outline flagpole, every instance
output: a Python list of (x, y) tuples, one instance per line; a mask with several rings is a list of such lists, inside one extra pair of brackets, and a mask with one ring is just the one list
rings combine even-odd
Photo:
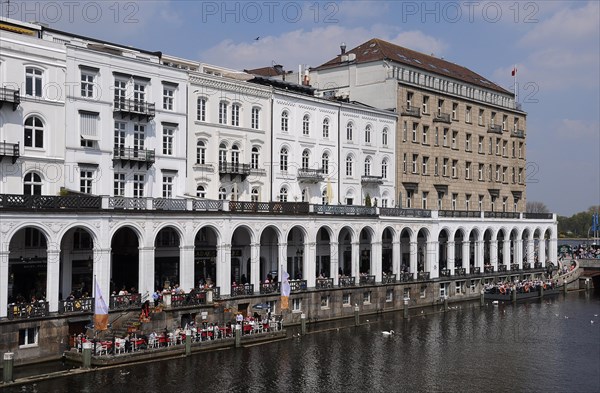
[(515, 100), (515, 104), (518, 103), (518, 96), (517, 79), (517, 71), (516, 64), (515, 64), (513, 69), (514, 77), (514, 86)]

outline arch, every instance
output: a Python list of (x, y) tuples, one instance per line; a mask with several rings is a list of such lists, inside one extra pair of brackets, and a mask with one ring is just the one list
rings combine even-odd
[(218, 253), (217, 248), (221, 241), (221, 235), (218, 229), (212, 225), (202, 225), (195, 233), (193, 242), (194, 246), (194, 285), (199, 287), (215, 285), (217, 282), (219, 271), (217, 268), (217, 263)]
[(239, 223), (231, 230), (231, 260), (225, 262), (230, 264), (231, 272), (231, 285), (242, 283), (244, 284), (252, 282), (251, 271), (251, 244), (255, 243), (255, 234), (247, 224)]
[(352, 228), (348, 226), (343, 226), (338, 233), (338, 275), (342, 276), (352, 276), (355, 270), (352, 262), (353, 260), (353, 244), (356, 240), (356, 234)]
[(42, 174), (34, 170), (30, 170), (24, 174), (23, 179), (23, 195), (43, 195), (43, 188), (44, 184)]
[(94, 250), (98, 245), (97, 240), (97, 236), (93, 229), (85, 223), (79, 223), (70, 226), (63, 231), (60, 237), (60, 248), (61, 254), (60, 259), (59, 300), (84, 298), (91, 297), (93, 290), (93, 264), (95, 263)]
[(30, 114), (25, 118), (24, 123), (24, 147), (44, 148), (45, 130), (45, 126), (46, 124), (40, 116), (36, 114)]
[(48, 275), (48, 250), (51, 243), (48, 232), (42, 226), (26, 224), (14, 229), (13, 233), (9, 236), (8, 249), (8, 303), (28, 303), (46, 299), (50, 287), (50, 279)]
[(128, 291), (134, 287), (139, 287), (139, 248), (143, 246), (141, 231), (137, 227), (130, 224), (125, 224), (113, 229), (111, 236), (111, 271), (110, 291), (115, 294), (124, 289)]
[(282, 243), (283, 235), (280, 229), (275, 225), (268, 225), (261, 230), (258, 234), (258, 238), (260, 241), (259, 264), (259, 281), (265, 285), (261, 285), (260, 292), (267, 294), (275, 291), (278, 273), (280, 268), (279, 263), (280, 256), (279, 251), (279, 244)]

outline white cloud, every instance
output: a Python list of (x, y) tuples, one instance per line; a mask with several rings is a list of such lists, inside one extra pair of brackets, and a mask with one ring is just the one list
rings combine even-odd
[(427, 53), (441, 54), (445, 48), (445, 44), (441, 41), (418, 30), (402, 32), (396, 27), (380, 25), (374, 25), (367, 29), (362, 27), (350, 28), (345, 28), (338, 25), (321, 27), (310, 30), (299, 29), (283, 33), (278, 36), (266, 36), (257, 41), (247, 42), (235, 42), (229, 39), (222, 41), (213, 47), (200, 52), (200, 60), (214, 64), (220, 64), (227, 67), (237, 69), (245, 69), (270, 66), (272, 61), (283, 65), (288, 69), (296, 69), (298, 64), (306, 64), (310, 66), (317, 66), (335, 57), (339, 52), (339, 46), (341, 42), (345, 42), (348, 50), (372, 38), (376, 37)]
[(561, 138), (567, 138), (572, 141), (576, 141), (581, 142), (581, 140), (586, 140), (593, 146), (599, 147), (600, 141), (599, 139), (600, 135), (600, 123), (596, 122), (577, 119), (563, 119), (557, 127), (556, 132), (557, 136)]

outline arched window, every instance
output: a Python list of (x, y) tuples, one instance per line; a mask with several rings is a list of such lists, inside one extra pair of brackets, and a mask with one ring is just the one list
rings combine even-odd
[(347, 156), (346, 161), (346, 176), (353, 176), (353, 160), (352, 156)]
[(240, 153), (239, 148), (237, 145), (233, 145), (232, 147), (231, 156), (231, 163), (236, 166), (239, 165), (239, 157)]
[(24, 146), (28, 147), (43, 148), (44, 130), (43, 122), (39, 117), (35, 116), (30, 116), (25, 120), (24, 135)]
[(322, 156), (322, 168), (323, 174), (327, 175), (329, 172), (328, 173), (329, 161), (329, 156), (327, 152), (324, 152)]
[(301, 201), (303, 202), (307, 202), (307, 200), (308, 194), (307, 189), (303, 189), (301, 193)]
[(254, 202), (259, 202), (259, 191), (258, 187), (253, 187), (251, 191), (251, 201)]
[(219, 165), (222, 166), (226, 165), (227, 159), (227, 148), (225, 144), (223, 143), (222, 142), (219, 146)]
[(384, 159), (382, 163), (382, 177), (383, 179), (387, 179), (388, 177), (388, 160), (386, 159)]
[(23, 192), (24, 195), (42, 195), (42, 183), (40, 175), (34, 172), (28, 172), (24, 177), (23, 183), (24, 187)]
[(238, 184), (234, 184), (231, 189), (231, 201), (238, 201), (239, 199), (239, 191), (237, 185)]
[(287, 111), (283, 111), (281, 115), (281, 131), (284, 132), (288, 132), (288, 120), (289, 115)]
[(258, 147), (254, 147), (252, 148), (251, 157), (251, 168), (254, 169), (258, 169), (259, 165), (259, 151)]
[(25, 94), (29, 96), (42, 97), (42, 86), (43, 70), (32, 67), (26, 67), (26, 79)]
[(288, 191), (286, 187), (282, 187), (280, 190), (279, 198), (279, 202), (287, 202), (288, 195)]
[(204, 198), (206, 198), (206, 194), (205, 187), (201, 185), (198, 185), (197, 188), (196, 193), (197, 197)]
[(288, 169), (288, 151), (285, 147), (281, 149), (280, 154), (280, 170), (283, 171), (287, 171)]
[(198, 140), (197, 144), (196, 159), (196, 164), (205, 164), (206, 162), (206, 146), (204, 141)]
[(224, 187), (220, 187), (222, 188), (219, 188), (219, 194), (218, 196), (219, 200), (226, 200), (226, 189)]
[(328, 198), (327, 191), (326, 189), (322, 191), (322, 205), (328, 205)]
[(326, 117), (323, 121), (323, 138), (328, 139), (329, 137), (329, 119), (327, 118)]
[(352, 141), (353, 137), (353, 123), (351, 122), (350, 121), (347, 125), (347, 141)]
[(303, 169), (307, 169), (309, 168), (309, 164), (310, 154), (308, 150), (304, 150), (302, 154), (302, 159), (301, 168)]
[(308, 114), (305, 114), (303, 118), (303, 135), (306, 136), (310, 135), (310, 118)]
[(371, 142), (371, 126), (369, 125), (367, 125), (365, 129), (365, 143), (370, 144)]
[(382, 142), (383, 146), (387, 146), (388, 144), (388, 129), (387, 127), (383, 129), (382, 134)]
[(372, 161), (370, 157), (367, 157), (364, 162), (364, 174), (365, 176), (369, 176), (371, 175), (371, 171)]

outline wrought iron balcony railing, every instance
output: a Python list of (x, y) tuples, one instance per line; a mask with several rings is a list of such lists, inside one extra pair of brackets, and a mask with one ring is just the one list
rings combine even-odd
[(219, 162), (219, 173), (221, 176), (228, 175), (232, 178), (239, 175), (244, 180), (251, 172), (251, 165), (249, 164), (236, 163), (224, 162)]
[(421, 117), (420, 108), (411, 106), (407, 106), (402, 108), (401, 115), (406, 116), (418, 117), (419, 118)]
[(449, 124), (451, 123), (451, 118), (449, 113), (439, 112), (434, 116), (433, 121), (436, 122), (441, 122)]
[(451, 272), (450, 269), (441, 269), (440, 272), (440, 276), (443, 277), (449, 277), (451, 276)]
[(396, 278), (396, 274), (383, 274), (382, 277), (382, 284), (389, 284), (396, 283), (397, 279)]
[(312, 205), (314, 213), (321, 214), (344, 215), (376, 215), (377, 211), (375, 207), (371, 207), (350, 205)]
[(511, 136), (519, 138), (525, 138), (525, 131), (521, 129), (513, 129), (512, 133), (511, 131)]
[(100, 209), (102, 198), (98, 196), (86, 195), (48, 196), (50, 195), (26, 195), (0, 194), (0, 208), (27, 209)]
[(141, 293), (131, 293), (133, 294), (121, 295), (114, 295), (110, 297), (110, 310), (117, 310), (138, 309), (141, 305)]
[(260, 294), (265, 294), (278, 293), (280, 290), (279, 286), (279, 282), (274, 282), (272, 283), (261, 283), (260, 286)]
[(364, 185), (372, 184), (377, 185), (383, 184), (383, 177), (381, 176), (370, 176), (365, 175), (361, 176), (361, 183)]
[(502, 126), (503, 125), (498, 124), (494, 124), (490, 123), (489, 125), (488, 123), (488, 132), (491, 133), (502, 134), (503, 131)]
[(254, 293), (254, 285), (252, 284), (244, 284), (240, 285), (232, 285), (231, 288), (231, 297), (253, 295)]
[(324, 173), (323, 169), (300, 168), (298, 169), (297, 178), (298, 181), (306, 183), (316, 183), (320, 182), (324, 180)]
[(379, 209), (380, 216), (406, 217), (427, 218), (431, 218), (431, 210), (418, 209), (406, 208), (408, 209), (398, 208), (383, 208), (383, 207)]
[(400, 273), (400, 282), (408, 282), (413, 281), (414, 277), (412, 273), (407, 272), (404, 272)]
[(289, 283), (291, 292), (297, 292), (307, 290), (307, 281), (305, 280), (290, 280)]
[(15, 111), (19, 105), (21, 101), (20, 96), (20, 90), (18, 89), (16, 90), (5, 87), (0, 87), (0, 108), (2, 108), (3, 104), (6, 103), (12, 104), (12, 110)]
[(84, 298), (69, 300), (63, 300), (59, 302), (59, 314), (66, 313), (81, 313), (90, 312), (90, 313), (94, 311), (94, 298), (88, 298)]
[(0, 160), (4, 157), (10, 157), (13, 164), (17, 161), (16, 160), (20, 157), (20, 143), (8, 143), (5, 141), (1, 142), (0, 143)]
[(375, 285), (375, 276), (373, 275), (360, 275), (359, 278), (359, 285), (363, 286), (364, 285)]
[(243, 213), (265, 213), (288, 214), (308, 214), (310, 210), (310, 205), (306, 202), (259, 202), (237, 201), (229, 201), (229, 211)]
[(315, 284), (317, 289), (328, 289), (333, 288), (333, 278), (317, 278)]
[(553, 214), (551, 213), (523, 213), (523, 218), (526, 219), (551, 219), (553, 218)]
[(139, 148), (132, 147), (116, 146), (113, 151), (113, 160), (120, 161), (123, 168), (128, 161), (132, 168), (137, 162), (140, 169), (145, 163), (148, 169), (155, 161), (155, 150), (137, 149)]
[(518, 271), (520, 270), (519, 265), (520, 264), (514, 264), (516, 263), (510, 265), (511, 267), (511, 271)]
[(466, 274), (466, 269), (461, 267), (462, 268), (455, 268), (454, 274), (457, 276), (465, 276)]
[(429, 280), (430, 278), (430, 272), (426, 272), (422, 271), (423, 272), (418, 272), (417, 276), (417, 280), (420, 281)]
[(506, 272), (507, 270), (507, 266), (503, 264), (499, 264), (498, 267), (498, 272)]
[(338, 286), (340, 287), (344, 287), (355, 286), (355, 277), (340, 277), (339, 279)]
[(49, 303), (46, 301), (37, 301), (29, 303), (14, 303), (8, 304), (7, 309), (7, 315), (8, 319), (25, 319), (30, 318), (43, 317), (49, 315)]
[(131, 99), (118, 99), (114, 101), (114, 112), (121, 114), (122, 117), (129, 115), (131, 119), (136, 118), (147, 121), (153, 119), (155, 116), (155, 104), (143, 101)]
[(480, 218), (481, 213), (478, 211), (473, 211), (451, 210), (439, 210), (438, 212), (438, 216), (440, 217), (453, 218)]

